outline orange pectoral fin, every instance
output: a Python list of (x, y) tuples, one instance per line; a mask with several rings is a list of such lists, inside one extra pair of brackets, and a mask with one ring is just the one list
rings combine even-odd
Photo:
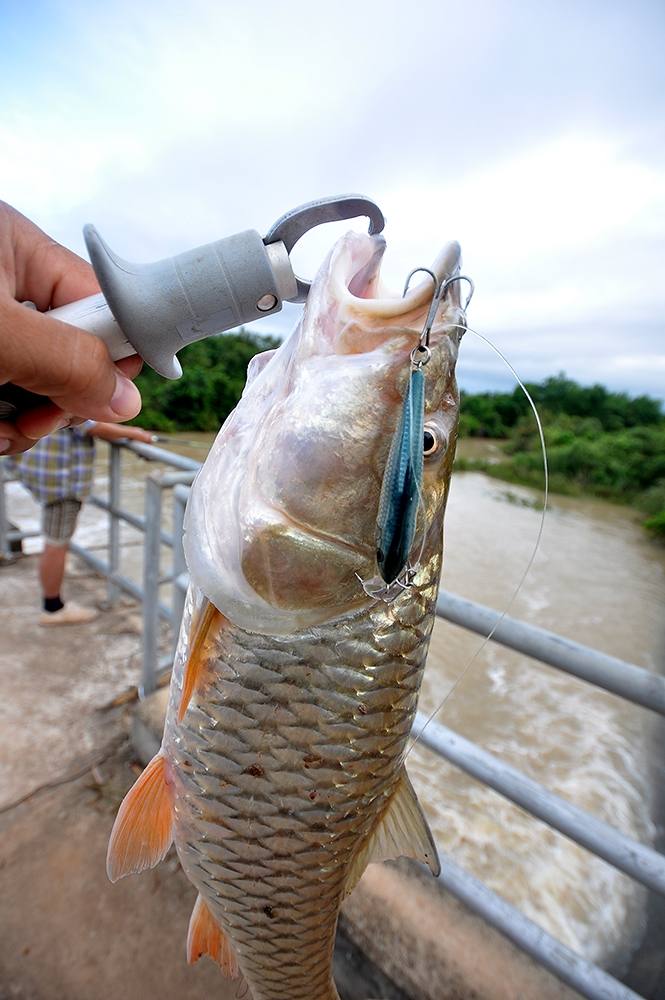
[(239, 967), (234, 953), (226, 935), (215, 921), (199, 893), (190, 920), (187, 941), (187, 962), (192, 964), (199, 960), (203, 955), (207, 955), (219, 964), (223, 973), (230, 979), (238, 979), (240, 975)]
[(166, 856), (173, 839), (173, 813), (172, 798), (166, 774), (166, 762), (160, 751), (151, 761), (124, 798), (117, 815), (110, 838), (107, 855), (107, 874), (112, 883), (129, 874), (136, 873), (155, 866)]
[(209, 602), (205, 600), (205, 605), (200, 615), (195, 627), (190, 653), (184, 671), (182, 691), (177, 719), (179, 723), (184, 716), (192, 696), (198, 685), (206, 663), (206, 654), (208, 650), (208, 640), (214, 639), (223, 620), (221, 613)]

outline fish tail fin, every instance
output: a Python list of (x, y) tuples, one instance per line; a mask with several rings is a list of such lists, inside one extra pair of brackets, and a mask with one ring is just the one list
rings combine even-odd
[(240, 971), (236, 957), (227, 936), (214, 919), (208, 907), (199, 893), (190, 918), (187, 940), (187, 962), (192, 964), (199, 960), (203, 955), (207, 955), (218, 963), (223, 973), (230, 979), (240, 979)]
[(166, 760), (160, 751), (151, 761), (126, 795), (117, 814), (110, 838), (107, 855), (107, 874), (112, 883), (127, 875), (156, 866), (166, 855), (173, 841), (173, 813), (172, 796), (166, 772)]

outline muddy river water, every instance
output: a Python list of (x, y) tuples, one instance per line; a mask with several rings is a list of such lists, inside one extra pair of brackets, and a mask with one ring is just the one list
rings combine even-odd
[[(654, 843), (660, 821), (656, 791), (664, 776), (656, 748), (662, 736), (655, 715), (490, 642), (482, 651), (436, 718), (557, 793), (645, 843)], [(574, 949), (597, 960), (615, 959), (639, 939), (645, 918), (645, 892), (628, 879), (426, 750), (416, 746), (407, 764), (440, 848)], [(543, 539), (533, 567), (510, 612), (516, 616), (657, 672), (662, 672), (665, 595), (665, 550), (648, 539), (630, 509), (590, 499), (554, 497), (547, 517)], [(458, 473), (453, 479), (447, 516), (443, 587), (500, 610), (506, 606), (528, 562), (539, 527), (538, 492), (503, 484), (477, 473)], [(435, 628), (420, 706), (429, 712), (442, 701), (481, 643), (481, 638), (440, 620)], [(122, 499), (130, 509), (141, 511), (145, 462), (125, 456)], [(105, 539), (104, 516), (88, 504), (77, 537), (84, 544), (101, 545)], [(123, 529), (123, 569), (139, 580), (141, 571), (141, 540), (131, 528)], [(10, 512), (24, 527), (36, 522), (36, 507), (14, 483), (10, 487)], [(99, 447), (98, 488), (105, 489), (105, 447)], [(172, 445), (177, 450), (202, 461), (205, 450)], [(211, 437), (190, 435), (205, 444)]]

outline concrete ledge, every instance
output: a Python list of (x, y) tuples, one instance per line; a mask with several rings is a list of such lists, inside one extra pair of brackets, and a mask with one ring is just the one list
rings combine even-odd
[(158, 690), (139, 702), (132, 716), (131, 729), (131, 739), (137, 756), (145, 766), (158, 751), (161, 745), (164, 722), (168, 705), (169, 693), (169, 688), (165, 687)]
[(561, 983), (441, 888), (440, 884), (414, 863), (404, 860), (369, 866), (358, 887), (344, 904), (345, 927), (354, 943), (412, 1000), (514, 1000), (518, 998), (537, 998), (541, 1000), (571, 1000), (579, 995)]

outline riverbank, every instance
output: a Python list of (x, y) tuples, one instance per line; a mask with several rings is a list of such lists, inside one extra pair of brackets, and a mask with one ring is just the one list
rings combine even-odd
[[(524, 462), (524, 454), (517, 461), (510, 453), (514, 443), (509, 439), (478, 439), (464, 438), (459, 441), (455, 465), (456, 472), (478, 472), (510, 484), (543, 490), (544, 484), (544, 471), (541, 455), (538, 465), (530, 455), (528, 464)], [(651, 537), (658, 542), (665, 542), (665, 511), (661, 511), (661, 503), (665, 503), (665, 486), (657, 486), (641, 494), (626, 496), (618, 490), (585, 488), (575, 479), (552, 473), (550, 468), (549, 482), (550, 495), (597, 498), (624, 506), (633, 511)], [(548, 467), (550, 456), (548, 451)]]
[[(665, 539), (665, 418), (660, 401), (646, 396), (631, 398), (625, 394), (610, 392), (601, 385), (581, 386), (561, 374), (527, 387), (539, 412), (545, 438), (551, 491), (562, 495), (593, 496), (628, 505), (641, 512), (644, 526), (654, 537)], [(512, 393), (462, 394), (460, 429), (462, 439), (493, 439), (491, 455), (468, 458), (460, 455), (457, 465), (459, 471), (479, 471), (511, 483), (543, 488), (543, 466), (540, 434), (525, 394), (516, 388)]]

